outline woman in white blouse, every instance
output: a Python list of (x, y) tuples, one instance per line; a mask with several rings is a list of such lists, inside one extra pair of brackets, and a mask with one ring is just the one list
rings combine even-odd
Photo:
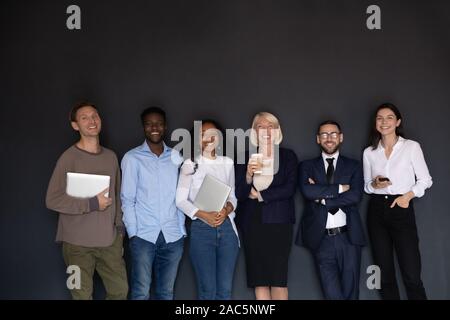
[(383, 299), (390, 300), (396, 300), (400, 299), (395, 273), (394, 260), (394, 249), (396, 254), (401, 271), (408, 299), (427, 299), (421, 276), (421, 262), (418, 237), (413, 202), (413, 198), (419, 198), (423, 196), (426, 189), (432, 186), (432, 180), (419, 143), (405, 138), (402, 131), (402, 118), (398, 108), (389, 102), (378, 107), (375, 114), (374, 124), (370, 146), (364, 150), (363, 159), (364, 169), (365, 191), (371, 195), (367, 218), (369, 235), (371, 240), (374, 262), (381, 268), (381, 288), (380, 292)]
[[(223, 135), (223, 131), (218, 123), (212, 120), (203, 120), (201, 128), (200, 141), (193, 141), (194, 148), (201, 150), (196, 158), (193, 154), (192, 159), (187, 159), (182, 165), (177, 189), (176, 200), (177, 207), (192, 219), (190, 230), (190, 256), (197, 281), (198, 298), (202, 300), (224, 300), (231, 299), (232, 284), (234, 272), (239, 250), (239, 242), (237, 230), (234, 221), (237, 200), (235, 196), (235, 186), (234, 163), (229, 157), (219, 155), (220, 146)], [(224, 208), (218, 212), (207, 212), (199, 209), (193, 204), (204, 178), (207, 174), (216, 178), (232, 188)]]

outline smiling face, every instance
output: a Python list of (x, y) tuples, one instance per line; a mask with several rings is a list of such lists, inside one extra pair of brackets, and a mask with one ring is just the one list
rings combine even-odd
[(206, 122), (202, 124), (201, 129), (200, 141), (202, 148), (202, 152), (212, 153), (216, 149), (219, 144), (219, 141), (220, 137), (219, 132), (216, 127), (212, 123)]
[(101, 130), (101, 119), (96, 109), (91, 106), (83, 106), (77, 110), (76, 115), (76, 121), (72, 121), (71, 124), (74, 130), (79, 131), (81, 137), (97, 137)]
[(261, 145), (270, 145), (274, 143), (276, 133), (276, 129), (277, 129), (273, 123), (266, 119), (262, 117), (257, 121), (256, 125), (255, 123), (255, 128), (258, 140), (258, 144)]
[(375, 123), (376, 129), (382, 136), (395, 135), (397, 127), (399, 127), (401, 122), (401, 119), (397, 119), (397, 117), (393, 111), (391, 109), (387, 108), (383, 108), (378, 111), (376, 117)]
[(329, 155), (336, 153), (339, 149), (340, 145), (343, 141), (343, 135), (337, 126), (333, 124), (326, 124), (321, 126), (317, 135), (317, 142), (321, 147), (322, 151)]
[(147, 141), (154, 144), (159, 144), (163, 141), (166, 128), (166, 125), (163, 116), (157, 113), (148, 113), (143, 120), (144, 131)]

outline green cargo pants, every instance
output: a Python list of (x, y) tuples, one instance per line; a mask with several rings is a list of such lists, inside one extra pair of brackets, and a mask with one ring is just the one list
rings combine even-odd
[(71, 289), (70, 291), (74, 300), (87, 300), (92, 299), (93, 287), (93, 279), (94, 271), (97, 271), (101, 278), (105, 288), (107, 300), (118, 300), (127, 298), (128, 288), (127, 275), (124, 260), (122, 256), (123, 252), (123, 236), (118, 233), (112, 245), (108, 247), (98, 247), (92, 248), (79, 246), (63, 242), (63, 255), (66, 266), (75, 265), (80, 268), (81, 282), (81, 289)]

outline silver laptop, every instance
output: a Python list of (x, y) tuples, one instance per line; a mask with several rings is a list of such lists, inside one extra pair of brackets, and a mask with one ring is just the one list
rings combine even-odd
[[(110, 176), (104, 175), (100, 175), (79, 173), (67, 172), (66, 193), (71, 196), (81, 198), (90, 198), (95, 196), (102, 191), (109, 187), (110, 183)], [(105, 196), (108, 197), (110, 193), (106, 193)]]
[(197, 195), (194, 201), (194, 205), (201, 210), (210, 212), (211, 211), (220, 211), (224, 206), (229, 195), (231, 191), (231, 187), (212, 176), (207, 174), (204, 179)]

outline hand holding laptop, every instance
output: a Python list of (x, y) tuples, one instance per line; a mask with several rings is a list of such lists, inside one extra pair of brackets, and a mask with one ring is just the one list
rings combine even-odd
[(112, 199), (108, 197), (109, 187), (102, 191), (96, 196), (98, 200), (99, 206), (99, 211), (103, 211), (112, 204)]
[(105, 175), (88, 174), (82, 173), (68, 172), (67, 174), (66, 193), (70, 196), (81, 198), (91, 198), (96, 197), (98, 201), (99, 206), (98, 210), (103, 211), (112, 204), (112, 200), (109, 196), (110, 177)]
[(205, 177), (194, 201), (194, 205), (200, 210), (196, 212), (196, 216), (211, 226), (215, 227), (221, 224), (226, 217), (226, 212), (222, 212), (227, 209), (225, 209), (227, 199), (231, 191), (231, 187), (220, 181), (216, 178), (208, 174)]
[(216, 225), (216, 218), (219, 213), (215, 211), (208, 211), (198, 210), (196, 214), (194, 215), (212, 227), (215, 227)]
[(219, 211), (215, 218), (215, 225), (216, 227), (221, 225), (226, 219), (228, 216), (228, 214), (231, 213), (231, 209), (229, 213), (228, 211), (227, 208), (227, 204), (221, 211)]
[(228, 215), (226, 208), (226, 206), (219, 211), (207, 211), (199, 210), (195, 215), (200, 219), (212, 227), (217, 227), (221, 225), (224, 222)]

